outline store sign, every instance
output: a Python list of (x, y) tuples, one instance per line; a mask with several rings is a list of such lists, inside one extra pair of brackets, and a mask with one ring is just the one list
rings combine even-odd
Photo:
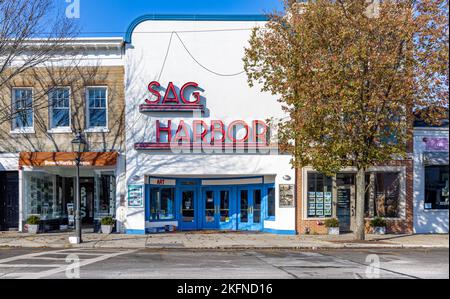
[[(267, 136), (269, 131), (269, 127), (265, 121), (259, 120), (252, 120), (248, 121), (240, 120), (225, 121), (216, 119), (207, 121), (203, 120), (193, 120), (189, 122), (180, 119), (177, 123), (172, 119), (167, 119), (166, 117), (164, 121), (156, 120), (155, 127), (155, 140), (150, 142), (136, 143), (135, 150), (157, 150), (196, 149), (204, 149), (208, 148), (217, 149), (229, 148), (258, 149), (269, 149)], [(153, 96), (146, 99), (144, 104), (140, 106), (140, 112), (149, 112), (153, 111), (164, 112), (204, 110), (199, 84), (194, 82), (190, 82), (186, 83), (178, 90), (173, 82), (170, 82), (167, 87), (163, 90), (159, 82), (153, 81), (148, 86), (149, 93)]]
[(429, 151), (448, 151), (449, 149), (449, 139), (447, 138), (424, 138), (424, 142), (426, 143), (426, 150)]
[(149, 179), (149, 183), (150, 185), (167, 186), (175, 186), (176, 184), (176, 180), (172, 180), (163, 178), (151, 178)]
[(193, 111), (197, 110), (204, 111), (204, 105), (201, 104), (201, 96), (199, 84), (194, 82), (185, 83), (177, 92), (177, 88), (173, 82), (170, 82), (164, 92), (161, 85), (159, 82), (154, 81), (148, 84), (148, 92), (153, 96), (144, 100), (145, 104), (140, 106), (140, 112), (172, 112)]

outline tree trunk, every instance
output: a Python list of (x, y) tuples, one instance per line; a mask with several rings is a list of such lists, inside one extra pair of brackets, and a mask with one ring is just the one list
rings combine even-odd
[(365, 169), (358, 169), (356, 177), (356, 211), (355, 236), (355, 240), (365, 240), (365, 183)]

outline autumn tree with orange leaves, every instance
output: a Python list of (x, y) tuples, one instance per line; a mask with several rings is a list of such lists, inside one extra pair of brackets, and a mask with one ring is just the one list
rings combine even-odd
[(315, 0), (306, 4), (295, 1), (285, 1), (285, 12), (273, 14), (265, 25), (254, 29), (244, 58), (245, 68), (250, 85), (261, 83), (263, 89), (276, 95), (290, 118), (278, 120), (279, 140), (284, 149), (293, 154), (293, 166), (298, 167), (309, 165), (330, 176), (349, 166), (356, 167), (356, 223), (355, 240), (365, 239), (364, 220), (365, 173), (368, 168), (406, 155), (406, 145), (412, 136), (412, 124), (415, 110), (426, 111), (421, 116), (431, 123), (442, 118), (448, 106), (448, 32), (448, 0), (425, 0), (369, 1), (353, 0), (345, 1)]

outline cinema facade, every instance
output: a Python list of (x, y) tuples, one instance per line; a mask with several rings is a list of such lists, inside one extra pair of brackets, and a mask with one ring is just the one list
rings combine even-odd
[(185, 231), (200, 230), (261, 231), (280, 234), (295, 234), (295, 173), (290, 164), (291, 156), (278, 152), (276, 141), (276, 131), (268, 128), (267, 119), (279, 119), (286, 116), (272, 94), (260, 92), (260, 86), (249, 88), (242, 60), (253, 27), (263, 25), (266, 20), (264, 16), (157, 16), (150, 15), (138, 19), (131, 25), (126, 38), (126, 101), (126, 179), (128, 187), (126, 216), (123, 223), (126, 233), (141, 234), (171, 230)]

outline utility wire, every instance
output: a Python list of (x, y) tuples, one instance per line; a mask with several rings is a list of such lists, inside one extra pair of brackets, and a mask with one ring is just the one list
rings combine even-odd
[(246, 72), (244, 71), (242, 71), (237, 73), (229, 74), (225, 74), (214, 71), (209, 68), (205, 66), (197, 60), (189, 50), (179, 35), (178, 32), (174, 32), (174, 33), (180, 41), (186, 51), (195, 62), (201, 67), (207, 71), (218, 76), (227, 77), (237, 76), (242, 74)]

